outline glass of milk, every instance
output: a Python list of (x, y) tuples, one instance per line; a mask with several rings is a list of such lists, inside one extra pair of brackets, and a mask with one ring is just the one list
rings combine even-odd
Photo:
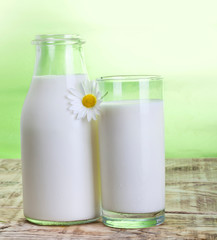
[(39, 35), (33, 42), (36, 46), (36, 56), (35, 67), (32, 81), (23, 107), (21, 119), (21, 150), (22, 162), (24, 215), (28, 221), (38, 224), (45, 225), (65, 225), (85, 223), (94, 221), (99, 218), (100, 214), (99, 187), (99, 172), (97, 159), (96, 142), (96, 125), (92, 122), (88, 122), (87, 119), (76, 120), (73, 114), (68, 110), (69, 104), (67, 97), (69, 88), (81, 86), (81, 81), (87, 78), (87, 74), (82, 51), (83, 40), (76, 35)]
[(121, 228), (137, 228), (150, 227), (164, 223), (165, 195), (165, 162), (164, 139), (164, 119), (162, 89), (163, 85), (162, 80), (159, 76), (111, 76), (98, 79), (99, 88), (103, 92), (109, 92), (103, 99), (99, 121), (100, 166), (101, 170), (102, 203), (103, 211), (103, 222), (106, 226)]

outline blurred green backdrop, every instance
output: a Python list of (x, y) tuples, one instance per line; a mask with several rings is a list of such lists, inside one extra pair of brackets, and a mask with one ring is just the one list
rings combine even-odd
[(87, 40), (85, 47), (86, 61), (90, 77), (94, 78), (107, 75), (120, 74), (159, 74), (163, 76), (165, 81), (165, 113), (166, 157), (171, 158), (202, 157), (217, 157), (217, 151), (217, 46), (217, 0), (211, 0), (132, 0), (42, 0), (32, 1), (26, 0), (9, 0), (0, 2), (0, 27), (1, 31), (0, 44), (0, 149), (0, 158), (20, 158), (20, 150), (19, 121), (23, 102), (29, 86), (33, 72), (35, 49), (30, 43), (36, 34), (61, 33), (77, 33)]

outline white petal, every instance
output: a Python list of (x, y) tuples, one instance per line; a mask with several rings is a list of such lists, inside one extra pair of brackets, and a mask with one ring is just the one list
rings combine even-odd
[(79, 98), (80, 99), (84, 98), (83, 97), (83, 96), (79, 91), (74, 88), (71, 88), (67, 90), (74, 96)]
[(93, 93), (96, 97), (98, 90), (98, 86), (96, 82), (97, 81), (92, 81), (92, 95)]
[(85, 94), (86, 95), (90, 93), (89, 84), (88, 86), (89, 79), (88, 81), (87, 79), (83, 81), (82, 84), (83, 89)]
[(87, 113), (87, 111), (86, 109), (83, 113), (83, 118), (86, 117)]
[(96, 114), (92, 114), (92, 117), (95, 121), (96, 119)]
[(82, 106), (74, 105), (70, 106), (68, 109), (71, 111), (75, 112), (79, 112), (83, 110)]
[(79, 120), (83, 118), (84, 116), (85, 118), (86, 110), (82, 110), (78, 112), (77, 119)]
[(77, 106), (75, 110), (81, 112), (79, 111), (83, 111), (87, 109), (86, 108), (82, 106), (79, 106), (78, 108)]
[(80, 105), (80, 102), (76, 100), (72, 100), (68, 102), (70, 103), (68, 104), (75, 105)]
[(89, 88), (92, 94), (93, 87), (94, 89), (93, 82), (92, 80), (91, 80), (88, 81)]
[(96, 116), (100, 114), (97, 114), (97, 112), (93, 107), (89, 113), (90, 117), (91, 118), (95, 120), (96, 120)]
[(97, 99), (100, 99), (101, 98), (101, 94), (102, 93), (98, 92), (96, 94)]
[(72, 100), (68, 102), (72, 105), (79, 106), (83, 106), (83, 105), (79, 99), (79, 101), (77, 100)]
[(77, 100), (77, 97), (76, 97), (71, 94), (69, 95), (67, 95), (66, 98), (70, 100), (72, 100), (76, 98)]
[(83, 118), (84, 113), (83, 109), (82, 111), (79, 111), (77, 117), (78, 121), (79, 120), (82, 118)]
[(90, 114), (90, 118), (91, 120), (94, 119), (94, 113), (92, 109), (89, 113)]
[(68, 103), (72, 104), (71, 105), (71, 107), (76, 107), (77, 108), (84, 107), (82, 103), (74, 101), (72, 101)]
[(96, 82), (95, 81), (91, 81), (91, 93), (94, 95), (96, 95)]
[(72, 111), (73, 109), (74, 111), (75, 107), (73, 104), (72, 106), (68, 107), (68, 110)]
[(92, 94), (92, 87), (93, 89), (92, 82), (90, 80), (88, 84), (89, 88), (89, 93)]
[(93, 110), (95, 114), (96, 115), (100, 115), (100, 113), (99, 109), (95, 108)]
[(78, 98), (76, 98), (71, 100), (68, 102), (72, 102), (74, 104), (79, 105), (83, 105), (82, 102), (82, 100)]
[(87, 111), (87, 117), (88, 123), (92, 118), (91, 111), (89, 111), (91, 110)]
[(77, 114), (78, 113), (82, 110), (76, 109), (72, 109), (73, 113)]
[(99, 99), (97, 102), (98, 105), (99, 103), (99, 106), (102, 102), (103, 101)]
[(101, 102), (102, 101), (98, 100), (94, 107), (100, 107)]

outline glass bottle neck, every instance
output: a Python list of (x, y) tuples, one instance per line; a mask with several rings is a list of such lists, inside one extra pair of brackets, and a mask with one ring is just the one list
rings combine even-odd
[(46, 45), (41, 44), (37, 45), (36, 46), (36, 58), (34, 72), (34, 76), (51, 75), (64, 75), (83, 74), (87, 74), (86, 67), (83, 56), (83, 52), (81, 44), (74, 44), (52, 45)]

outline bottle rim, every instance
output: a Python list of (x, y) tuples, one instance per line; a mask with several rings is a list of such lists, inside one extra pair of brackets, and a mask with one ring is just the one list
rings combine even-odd
[(32, 42), (33, 45), (59, 45), (74, 44), (78, 44), (80, 45), (85, 43), (85, 42), (79, 35), (75, 34), (43, 34), (41, 35), (36, 35), (34, 40)]

